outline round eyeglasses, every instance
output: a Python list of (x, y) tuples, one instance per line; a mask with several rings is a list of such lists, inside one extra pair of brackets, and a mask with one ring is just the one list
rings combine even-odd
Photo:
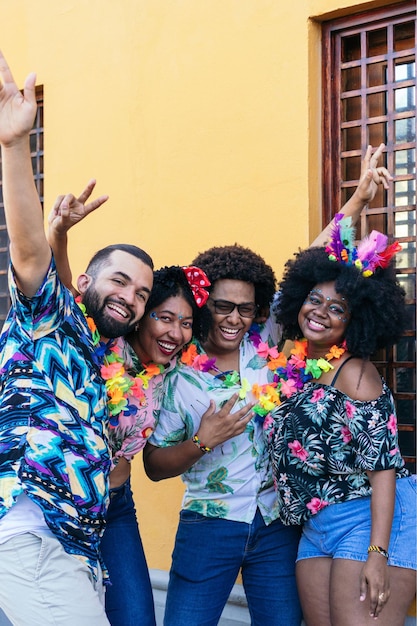
[(243, 317), (252, 318), (256, 315), (258, 308), (255, 303), (246, 303), (238, 304), (225, 300), (214, 300), (210, 299), (209, 301), (213, 303), (215, 312), (222, 315), (226, 315), (230, 314), (237, 308), (239, 314)]

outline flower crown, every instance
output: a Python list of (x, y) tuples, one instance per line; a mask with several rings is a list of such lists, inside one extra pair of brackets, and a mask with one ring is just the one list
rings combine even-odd
[(354, 243), (355, 235), (355, 230), (352, 224), (351, 217), (345, 217), (340, 212), (334, 216), (334, 225), (332, 228), (330, 239), (326, 246), (326, 250), (330, 260), (351, 266), (355, 266), (362, 274), (365, 278), (371, 276), (378, 267), (386, 268), (389, 264), (394, 255), (402, 249), (401, 245), (396, 241), (387, 246), (388, 237), (380, 232), (374, 230), (367, 236), (360, 241), (356, 247)]

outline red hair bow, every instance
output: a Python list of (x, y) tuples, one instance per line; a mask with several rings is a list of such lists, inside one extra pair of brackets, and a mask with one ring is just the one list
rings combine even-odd
[(208, 291), (204, 287), (210, 286), (211, 284), (203, 270), (195, 266), (187, 266), (182, 268), (184, 272), (193, 294), (196, 303), (198, 307), (201, 307), (207, 302), (209, 295)]

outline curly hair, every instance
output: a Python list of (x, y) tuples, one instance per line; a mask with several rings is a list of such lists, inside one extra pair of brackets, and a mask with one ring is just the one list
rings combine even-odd
[(268, 308), (271, 303), (276, 290), (276, 280), (274, 272), (270, 266), (257, 254), (248, 248), (236, 244), (222, 247), (213, 247), (203, 253), (199, 253), (192, 263), (202, 269), (207, 275), (211, 283), (211, 290), (217, 280), (224, 279), (238, 280), (253, 284), (255, 289), (255, 302), (260, 309)]
[(206, 304), (201, 308), (197, 306), (194, 296), (183, 269), (179, 266), (165, 266), (155, 271), (152, 291), (146, 305), (144, 315), (148, 314), (157, 307), (171, 297), (180, 296), (184, 298), (191, 307), (193, 315), (193, 336), (203, 342), (206, 338), (210, 327), (211, 319), (211, 315)]
[(378, 349), (394, 343), (398, 340), (406, 325), (405, 296), (404, 291), (396, 279), (393, 265), (385, 269), (377, 268), (373, 275), (365, 278), (357, 268), (330, 260), (324, 248), (313, 248), (299, 252), (286, 263), (283, 277), (279, 285), (279, 297), (274, 309), (276, 320), (283, 325), (284, 338), (289, 339), (299, 339), (303, 336), (298, 323), (298, 314), (311, 289), (318, 284), (335, 281), (335, 290), (347, 300), (351, 317), (346, 329), (345, 338), (348, 351), (354, 355), (363, 358), (368, 358)]

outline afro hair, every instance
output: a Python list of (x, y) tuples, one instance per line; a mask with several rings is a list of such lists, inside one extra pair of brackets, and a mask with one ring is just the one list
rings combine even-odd
[(238, 280), (253, 284), (255, 289), (255, 301), (260, 309), (266, 309), (271, 303), (276, 290), (276, 280), (275, 275), (271, 267), (265, 263), (261, 256), (249, 249), (236, 244), (234, 245), (219, 247), (213, 247), (205, 252), (199, 254), (194, 260), (192, 264), (201, 268), (207, 275), (211, 283), (211, 289), (217, 280), (226, 279)]
[(335, 281), (335, 290), (347, 300), (351, 317), (346, 330), (345, 337), (348, 351), (359, 358), (368, 358), (378, 349), (396, 343), (406, 326), (405, 293), (395, 277), (395, 271), (392, 265), (385, 269), (377, 268), (372, 276), (366, 277), (355, 267), (330, 260), (324, 248), (313, 248), (299, 252), (286, 263), (283, 277), (280, 283), (279, 297), (274, 308), (275, 319), (282, 325), (285, 339), (300, 339), (302, 335), (298, 322), (298, 314), (311, 289), (321, 283)]

